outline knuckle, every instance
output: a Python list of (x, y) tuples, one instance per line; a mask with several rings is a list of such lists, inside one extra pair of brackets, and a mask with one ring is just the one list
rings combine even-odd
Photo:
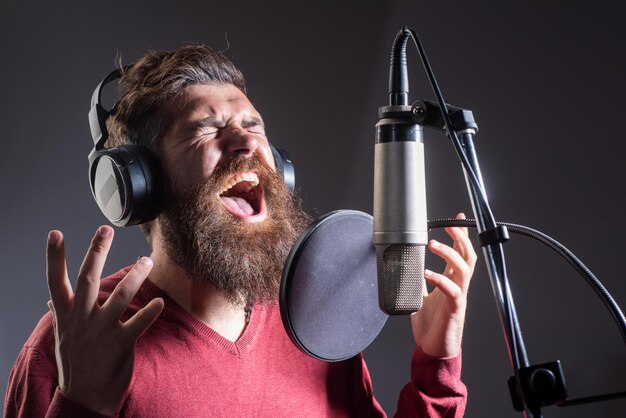
[(96, 237), (92, 239), (90, 247), (90, 251), (93, 252), (97, 253), (101, 253), (105, 252), (108, 248), (108, 244), (106, 240), (105, 240), (101, 237)]
[(133, 291), (126, 286), (122, 285), (118, 285), (115, 290), (115, 294), (117, 298), (123, 301), (127, 301), (131, 299), (133, 296)]
[(455, 249), (449, 246), (442, 244), (441, 247), (444, 256), (448, 261), (455, 258), (458, 253)]
[(147, 314), (146, 313), (145, 309), (140, 309), (142, 310), (137, 311), (134, 316), (133, 318), (136, 324), (142, 324), (146, 319)]
[(99, 284), (100, 280), (100, 277), (90, 272), (86, 272), (83, 276), (83, 281), (86, 283), (91, 284), (89, 285)]
[(456, 269), (463, 275), (461, 276), (466, 277), (470, 275), (471, 273), (471, 268), (468, 264), (464, 263), (463, 263)]
[(142, 276), (146, 275), (150, 272), (151, 268), (146, 264), (142, 262), (138, 262), (134, 267), (135, 272), (139, 275)]
[(471, 243), (467, 235), (460, 233), (456, 238), (455, 236), (455, 241), (459, 243), (460, 245), (465, 247), (470, 246), (471, 246)]

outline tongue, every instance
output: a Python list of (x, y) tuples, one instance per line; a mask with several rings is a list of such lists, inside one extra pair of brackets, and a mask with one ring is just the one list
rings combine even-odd
[(247, 216), (250, 216), (254, 214), (254, 210), (248, 202), (244, 198), (234, 196), (230, 197), (222, 196), (221, 198), (233, 211), (241, 213)]

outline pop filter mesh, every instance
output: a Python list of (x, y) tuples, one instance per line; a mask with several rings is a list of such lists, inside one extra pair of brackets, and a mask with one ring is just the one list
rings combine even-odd
[(372, 242), (373, 224), (371, 216), (362, 212), (347, 210), (340, 210), (326, 215), (313, 222), (302, 234), (292, 249), (287, 259), (281, 283), (280, 300), (281, 316), (286, 330), (294, 344), (307, 354), (324, 361), (339, 361), (352, 357), (365, 349), (377, 337), (388, 317), (379, 309), (376, 270), (376, 253)]

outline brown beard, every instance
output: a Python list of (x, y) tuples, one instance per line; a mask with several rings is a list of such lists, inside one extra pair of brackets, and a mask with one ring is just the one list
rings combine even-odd
[[(302, 209), (299, 201), (287, 189), (281, 176), (273, 170), (258, 156), (248, 158), (236, 157), (219, 166), (209, 181), (189, 191), (181, 191), (171, 184), (166, 186), (166, 201), (163, 213), (159, 218), (165, 250), (170, 258), (187, 272), (194, 282), (202, 284), (213, 284), (230, 303), (237, 304), (267, 303), (277, 299), (284, 262), (295, 240), (311, 219)], [(258, 223), (245, 223), (226, 211), (218, 195), (226, 181), (236, 173), (253, 170), (258, 173), (267, 207), (267, 219)]]

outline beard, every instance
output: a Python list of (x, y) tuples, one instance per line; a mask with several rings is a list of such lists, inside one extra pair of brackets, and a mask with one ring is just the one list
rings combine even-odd
[[(236, 157), (217, 167), (213, 175), (206, 183), (189, 190), (181, 190), (172, 184), (166, 184), (166, 200), (162, 214), (158, 219), (162, 233), (165, 251), (174, 262), (184, 269), (195, 283), (213, 285), (231, 303), (235, 305), (273, 302), (277, 299), (284, 262), (294, 242), (311, 220), (301, 207), (299, 200), (287, 190), (282, 176), (274, 171), (259, 157), (255, 155), (249, 158)], [(234, 174), (245, 171), (257, 171), (267, 207), (267, 219), (257, 223), (245, 223), (228, 212), (224, 207), (218, 195), (226, 183)]]

